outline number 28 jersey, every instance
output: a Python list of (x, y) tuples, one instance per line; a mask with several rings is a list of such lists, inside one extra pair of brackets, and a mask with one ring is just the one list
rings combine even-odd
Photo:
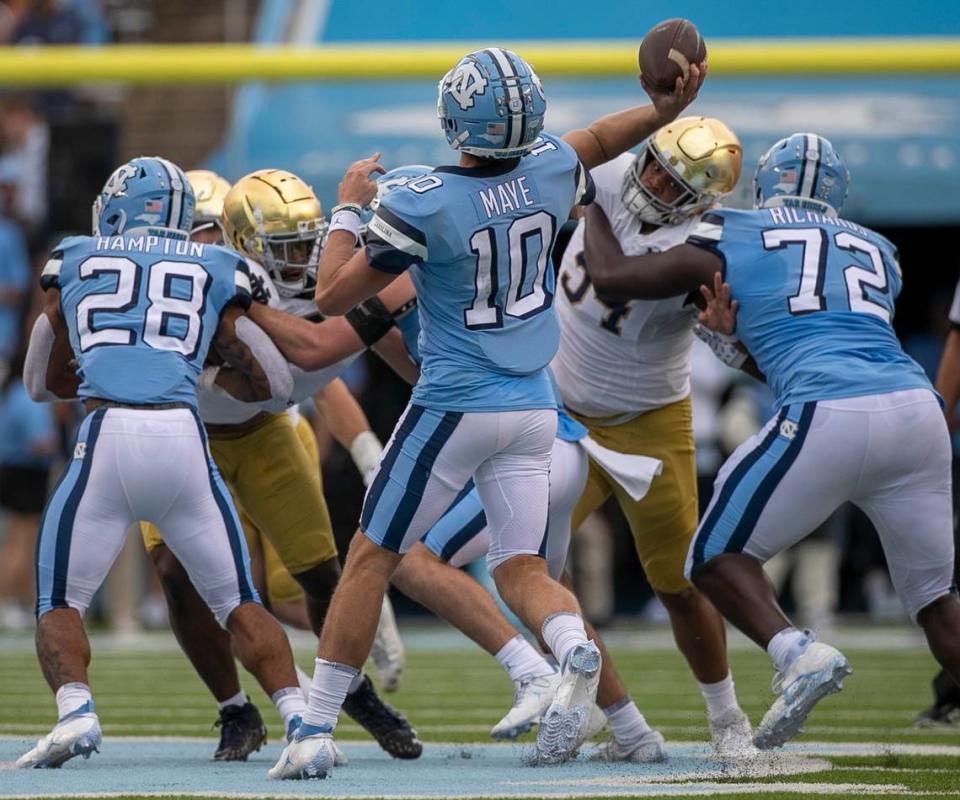
[(100, 398), (128, 404), (154, 404), (181, 402), (196, 407), (196, 382), (224, 309), (235, 301), (246, 309), (251, 301), (248, 268), (241, 258), (222, 247), (168, 237), (139, 235), (103, 237), (68, 237), (54, 250), (40, 277), (43, 288), (59, 287), (61, 310), (79, 367), (81, 398)]
[(736, 334), (753, 356), (777, 398), (777, 405), (884, 393), (915, 388), (932, 388), (923, 370), (903, 350), (891, 325), (895, 300), (903, 285), (895, 247), (881, 235), (847, 220), (792, 208), (771, 208), (745, 211), (724, 209), (706, 212), (687, 242), (717, 252), (725, 261), (725, 278), (738, 305)]
[(559, 329), (553, 305), (555, 282), (550, 256), (557, 231), (575, 204), (591, 202), (592, 182), (573, 149), (561, 140), (544, 134), (522, 158), (498, 161), (481, 168), (442, 167), (386, 192), (368, 228), (366, 252), (368, 262), (376, 269), (397, 274), (409, 268), (417, 291), (421, 325), (419, 348), (422, 359), (421, 377), (413, 393), (413, 402), (433, 409), (459, 411), (503, 411), (554, 407), (554, 395), (546, 369), (559, 344)]

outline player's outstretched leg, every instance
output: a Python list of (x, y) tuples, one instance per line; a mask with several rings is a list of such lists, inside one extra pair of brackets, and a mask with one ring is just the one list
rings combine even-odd
[[(494, 739), (514, 739), (530, 730), (551, 704), (560, 681), (559, 673), (505, 618), (491, 594), (466, 573), (442, 561), (423, 543), (417, 543), (405, 557), (391, 579), (393, 584), (405, 594), (450, 623), (497, 660), (507, 673), (514, 685), (514, 702), (510, 710), (490, 731)], [(437, 525), (444, 524), (445, 516)]]
[[(407, 719), (378, 695), (372, 683), (366, 675), (360, 673), (351, 684), (342, 706), (345, 713), (367, 731), (385, 751), (395, 758), (407, 759), (418, 758), (422, 751), (422, 744)], [(293, 576), (304, 590), (307, 600), (307, 608), (314, 631), (319, 637), (332, 605), (332, 599), (341, 576), (338, 559), (334, 558)], [(383, 602), (378, 608), (378, 625)]]
[(90, 659), (90, 648), (79, 613), (71, 608), (57, 608), (42, 615), (37, 622), (36, 644), (38, 657), (45, 678), (56, 695), (58, 710), (58, 721), (51, 732), (39, 740), (36, 746), (17, 760), (16, 765), (20, 768), (56, 768), (77, 755), (87, 758), (94, 752), (98, 752), (102, 739), (101, 731), (88, 683), (87, 670)]
[(539, 759), (544, 763), (559, 763), (569, 758), (585, 740), (592, 710), (596, 697), (602, 660), (600, 651), (594, 643), (588, 640), (579, 606), (574, 595), (548, 575), (546, 561), (534, 555), (515, 555), (496, 565), (493, 574), (500, 596), (531, 630), (540, 630), (544, 641), (556, 657), (561, 669), (561, 680), (553, 701), (540, 722), (537, 745)]
[[(313, 681), (307, 706), (301, 722), (277, 763), (268, 773), (269, 777), (281, 779), (325, 778), (334, 765), (335, 757), (332, 735), (341, 708), (352, 685), (359, 679), (362, 687), (353, 694), (369, 697), (363, 686), (369, 687), (369, 680), (361, 676), (360, 669), (370, 651), (379, 619), (383, 595), (401, 556), (379, 546), (359, 532), (354, 537), (344, 571), (333, 597), (321, 637)], [(419, 757), (423, 745), (417, 740), (418, 749), (408, 757)]]
[(767, 650), (777, 671), (772, 685), (777, 698), (756, 729), (754, 741), (759, 749), (769, 749), (781, 746), (803, 730), (804, 721), (820, 699), (842, 689), (843, 679), (852, 672), (844, 655), (831, 646), (816, 642), (811, 633), (797, 630), (779, 608), (759, 561), (741, 553), (726, 553), (714, 557), (694, 571), (693, 580), (723, 615), (745, 634)]
[(245, 761), (250, 753), (258, 751), (267, 740), (267, 730), (259, 711), (242, 690), (231, 646), (231, 636), (219, 624), (191, 582), (186, 571), (166, 545), (159, 543), (148, 550), (161, 582), (167, 603), (171, 627), (182, 650), (219, 705), (219, 714), (215, 726), (220, 728), (220, 739), (212, 760), (221, 761)]
[(960, 685), (960, 601), (955, 594), (949, 594), (940, 597), (921, 609), (916, 616), (917, 622), (923, 629), (932, 653), (956, 685)]

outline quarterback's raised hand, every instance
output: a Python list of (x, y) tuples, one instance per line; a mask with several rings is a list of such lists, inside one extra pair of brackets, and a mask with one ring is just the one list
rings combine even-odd
[(338, 204), (356, 204), (363, 208), (367, 207), (377, 194), (377, 183), (370, 177), (375, 174), (383, 174), (385, 171), (384, 167), (377, 163), (381, 154), (377, 152), (368, 157), (352, 163), (344, 175), (343, 179), (338, 185)]
[(664, 125), (675, 120), (686, 107), (690, 105), (697, 96), (706, 76), (707, 70), (707, 64), (705, 60), (699, 64), (691, 64), (689, 78), (685, 83), (681, 77), (677, 78), (673, 93), (663, 93), (654, 88), (641, 76), (640, 80), (643, 88), (650, 98), (660, 119), (660, 124)]

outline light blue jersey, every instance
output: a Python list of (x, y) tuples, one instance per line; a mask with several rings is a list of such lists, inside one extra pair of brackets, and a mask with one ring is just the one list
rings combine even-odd
[(559, 344), (559, 325), (553, 308), (554, 276), (550, 255), (557, 231), (574, 205), (592, 200), (593, 184), (570, 145), (545, 134), (522, 158), (496, 161), (483, 168), (443, 167), (385, 193), (368, 228), (366, 250), (369, 263), (377, 269), (398, 274), (409, 268), (417, 291), (422, 332), (419, 338), (422, 377), (413, 391), (413, 403), (432, 409), (458, 411), (499, 411), (550, 408), (555, 402), (546, 369)]
[(855, 397), (931, 386), (921, 367), (905, 354), (891, 325), (895, 301), (903, 284), (895, 248), (885, 237), (852, 222), (786, 206), (747, 211), (722, 209), (706, 213), (687, 241), (718, 253), (725, 261), (725, 277), (739, 306), (736, 332), (765, 375), (779, 407), (816, 400)]
[(245, 308), (251, 303), (249, 272), (244, 260), (225, 248), (163, 236), (67, 237), (52, 254), (40, 278), (44, 288), (57, 287), (60, 291), (61, 311), (68, 327), (71, 345), (79, 363), (80, 398), (99, 398), (130, 404), (186, 403), (196, 407), (196, 382), (225, 307), (235, 301)]

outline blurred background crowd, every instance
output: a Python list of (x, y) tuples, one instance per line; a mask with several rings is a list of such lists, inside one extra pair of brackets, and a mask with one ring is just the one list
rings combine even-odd
[[(68, 233), (89, 233), (92, 198), (115, 165), (134, 155), (165, 155), (186, 168), (213, 167), (231, 181), (258, 167), (290, 168), (311, 182), (326, 206), (334, 199), (337, 178), (352, 160), (380, 148), (388, 166), (451, 161), (437, 126), (428, 126), (434, 90), (430, 81), (374, 81), (357, 85), (277, 84), (133, 87), (117, 84), (29, 91), (0, 89), (0, 629), (27, 630), (33, 627), (33, 551), (39, 519), (33, 503), (3, 490), (3, 472), (10, 468), (34, 470), (41, 490), (55, 483), (82, 412), (78, 406), (33, 404), (20, 381), (26, 340), (41, 301), (37, 278), (52, 244)], [(907, 349), (934, 377), (948, 329), (947, 315), (960, 263), (957, 241), (960, 230), (960, 76), (928, 79), (711, 79), (693, 111), (725, 119), (745, 142), (744, 177), (731, 202), (745, 204), (757, 153), (792, 129), (812, 129), (833, 139), (850, 165), (854, 188), (846, 216), (880, 230), (900, 247), (905, 284), (895, 325)], [(21, 46), (155, 42), (352, 42), (367, 35), (359, 10), (388, 3), (294, 0), (1, 0), (0, 43)], [(767, 565), (786, 606), (812, 627), (823, 628), (845, 614), (886, 621), (904, 618), (890, 585), (877, 536), (864, 516), (853, 507), (840, 509), (811, 539)], [(523, 29), (525, 11), (500, 2), (466, 34), (446, 10), (428, 15), (424, 3), (400, 3), (407, 13), (391, 16), (392, 29), (375, 35), (392, 40), (498, 38), (497, 8), (519, 17), (519, 38), (602, 38), (608, 31), (624, 36), (618, 17), (642, 15), (632, 30), (638, 38), (657, 19), (680, 12), (696, 21), (706, 36), (767, 35), (777, 30), (775, 18), (741, 32), (703, 3), (637, 12), (630, 3), (613, 0), (597, 18), (566, 24), (576, 5), (550, 29)], [(613, 503), (588, 519), (574, 542), (571, 564), (586, 613), (599, 625), (625, 614), (655, 625), (667, 619), (640, 572), (626, 523)], [(772, 399), (766, 388), (722, 365), (697, 342), (692, 373), (701, 509), (708, 502), (715, 473), (726, 456), (770, 416)], [(166, 626), (166, 607), (138, 536), (131, 536), (90, 617), (121, 631)], [(625, 103), (618, 99), (631, 93), (642, 103), (634, 80), (548, 82), (548, 127), (560, 132)], [(326, 491), (341, 552), (356, 526), (364, 488), (352, 463), (306, 407), (318, 430)], [(383, 441), (407, 402), (408, 389), (375, 358), (359, 359), (346, 377)], [(944, 21), (921, 8), (908, 20), (882, 13), (837, 15), (838, 34), (960, 34), (960, 20)], [(422, 614), (424, 610), (396, 596), (398, 614)]]

